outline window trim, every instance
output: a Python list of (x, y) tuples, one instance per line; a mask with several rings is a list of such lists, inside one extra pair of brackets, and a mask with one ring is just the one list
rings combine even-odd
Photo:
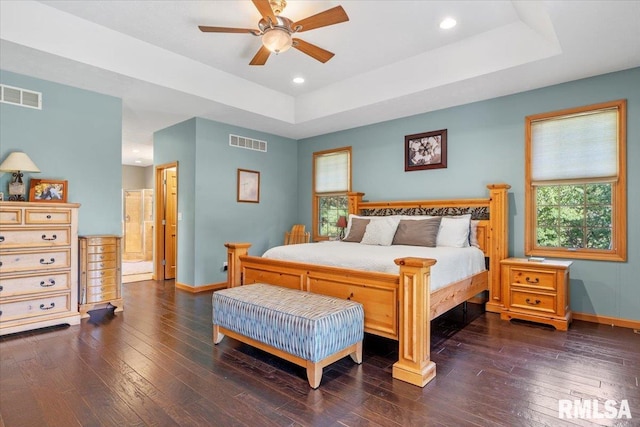
[[(532, 256), (564, 257), (576, 259), (627, 262), (627, 202), (626, 143), (627, 121), (626, 103), (624, 99), (528, 116), (525, 119), (525, 255)], [(612, 249), (608, 250), (583, 248), (574, 249), (562, 248), (543, 248), (536, 246), (537, 238), (537, 223), (535, 195), (535, 187), (532, 182), (531, 175), (532, 148), (531, 133), (531, 126), (533, 122), (541, 120), (612, 108), (617, 109), (618, 113), (618, 171), (617, 178), (612, 184), (612, 205), (613, 209), (612, 224)]]
[[(352, 190), (352, 149), (352, 146), (343, 147), (314, 152), (312, 158), (312, 239), (315, 241), (329, 240), (329, 236), (320, 236), (318, 232), (319, 226), (318, 214), (319, 202), (319, 197), (337, 195), (346, 195)], [(316, 158), (325, 155), (344, 151), (348, 152), (348, 189), (343, 192), (326, 192), (316, 193)]]

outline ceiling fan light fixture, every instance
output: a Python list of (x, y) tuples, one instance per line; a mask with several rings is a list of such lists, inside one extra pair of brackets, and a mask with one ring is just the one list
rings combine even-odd
[(276, 53), (276, 54), (287, 51), (292, 45), (292, 39), (291, 34), (287, 31), (281, 28), (275, 27), (276, 28), (269, 29), (263, 34), (262, 38), (262, 42), (265, 48), (272, 52)]

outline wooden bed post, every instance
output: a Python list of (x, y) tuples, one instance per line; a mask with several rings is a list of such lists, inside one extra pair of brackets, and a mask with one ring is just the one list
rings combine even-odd
[(489, 279), (489, 300), (486, 304), (486, 311), (500, 313), (503, 305), (501, 287), (501, 278), (500, 274), (501, 266), (500, 261), (508, 257), (508, 199), (507, 190), (512, 187), (507, 184), (491, 184), (487, 186), (490, 193), (490, 204), (489, 208), (490, 220), (489, 247), (489, 256), (490, 262), (488, 275)]
[(241, 264), (239, 258), (241, 256), (248, 255), (248, 250), (252, 243), (225, 243), (225, 247), (227, 247), (227, 287), (229, 288), (243, 285), (242, 284), (242, 275)]
[(393, 260), (400, 267), (399, 288), (399, 360), (393, 365), (392, 374), (394, 378), (422, 387), (436, 376), (435, 363), (430, 360), (430, 267), (435, 264), (437, 260), (410, 257)]
[(355, 192), (348, 192), (348, 213), (357, 215), (360, 214), (360, 210), (359, 206), (365, 193)]

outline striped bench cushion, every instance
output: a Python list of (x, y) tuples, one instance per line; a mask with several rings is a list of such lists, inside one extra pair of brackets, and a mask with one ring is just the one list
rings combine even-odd
[(213, 292), (213, 324), (233, 331), (309, 361), (317, 362), (363, 339), (364, 313), (362, 305), (358, 303), (317, 294), (265, 284), (252, 284)]

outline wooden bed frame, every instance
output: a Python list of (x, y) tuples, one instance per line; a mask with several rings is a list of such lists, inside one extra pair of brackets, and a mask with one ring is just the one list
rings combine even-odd
[(488, 291), (487, 311), (500, 312), (502, 301), (500, 279), (500, 261), (508, 256), (508, 184), (492, 184), (487, 186), (490, 198), (471, 199), (371, 202), (362, 201), (363, 193), (349, 193), (349, 212), (354, 214), (383, 215), (417, 209), (439, 214), (452, 210), (456, 213), (479, 210), (485, 214), (479, 221), (477, 231), (479, 244), (488, 259), (488, 270), (444, 287), (434, 292), (430, 292), (430, 267), (436, 263), (434, 259), (416, 258), (402, 258), (394, 260), (400, 269), (399, 275), (357, 270), (248, 256), (249, 243), (227, 243), (228, 261), (228, 287), (254, 283), (266, 283), (353, 300), (363, 304), (365, 315), (365, 332), (393, 339), (399, 340), (399, 360), (393, 366), (393, 377), (422, 387), (435, 377), (435, 364), (430, 359), (430, 321), (459, 304), (476, 296), (484, 291)]

